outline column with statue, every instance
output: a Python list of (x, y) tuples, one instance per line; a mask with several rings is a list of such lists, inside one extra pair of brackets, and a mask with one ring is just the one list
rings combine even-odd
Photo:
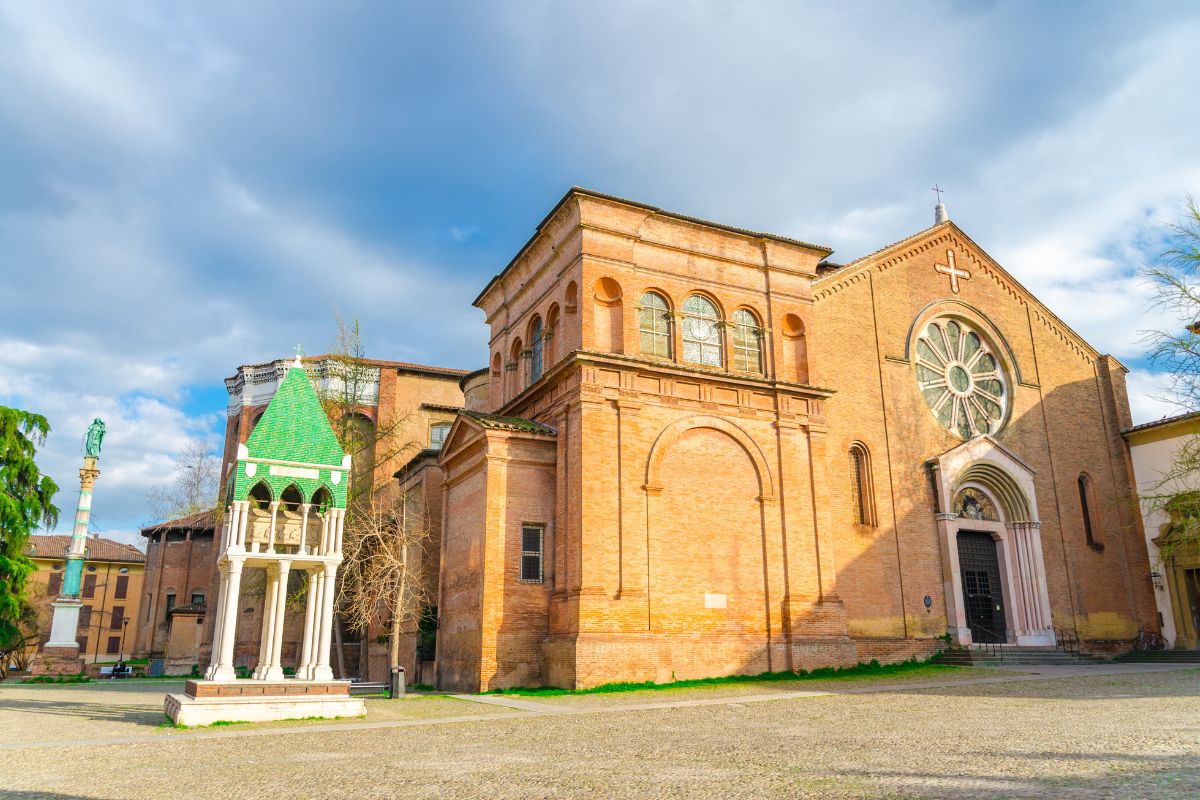
[(65, 563), (60, 593), (53, 605), (53, 616), (50, 638), (32, 666), (35, 674), (77, 674), (83, 670), (83, 662), (77, 640), (80, 611), (83, 604), (80, 596), (92, 501), (93, 486), (100, 473), (97, 464), (106, 429), (103, 421), (96, 417), (86, 433), (83, 465), (79, 473), (81, 486), (72, 535), (65, 553)]

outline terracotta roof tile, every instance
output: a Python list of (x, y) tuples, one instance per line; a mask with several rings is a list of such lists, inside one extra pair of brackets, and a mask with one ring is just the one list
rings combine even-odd
[[(105, 561), (135, 563), (145, 563), (145, 554), (134, 546), (95, 536), (90, 536), (87, 541), (86, 557), (87, 561)], [(54, 559), (63, 559), (70, 543), (71, 535), (31, 535), (25, 552), (31, 558)]]
[(556, 436), (558, 431), (550, 427), (530, 420), (517, 417), (511, 417), (470, 410), (462, 410), (460, 414), (478, 422), (486, 428)]
[(172, 520), (146, 527), (141, 530), (142, 535), (148, 535), (153, 532), (171, 529), (207, 530), (215, 529), (216, 521), (216, 509), (208, 509), (178, 519)]

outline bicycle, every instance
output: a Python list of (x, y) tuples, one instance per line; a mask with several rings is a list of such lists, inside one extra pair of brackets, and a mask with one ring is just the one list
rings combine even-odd
[(1158, 633), (1151, 631), (1140, 629), (1138, 634), (1133, 643), (1136, 650), (1141, 651), (1153, 650), (1154, 651), (1160, 651), (1166, 649), (1166, 640)]

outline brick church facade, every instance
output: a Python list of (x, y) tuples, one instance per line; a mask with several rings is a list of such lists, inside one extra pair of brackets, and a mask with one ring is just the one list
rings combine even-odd
[(1131, 425), (1121, 364), (1089, 346), (941, 213), (935, 226), (846, 266), (828, 262), (828, 248), (697, 220), (577, 188), (567, 193), (524, 248), (476, 299), (490, 326), (487, 404), (459, 415), (437, 462), (444, 494), (437, 669), (439, 686), (464, 690), (543, 684), (580, 688), (617, 680), (667, 680), (928, 656), (948, 631), (956, 642), (996, 641), (1045, 646), (1075, 636), (1093, 650), (1109, 649), (1155, 623), (1146, 556), (1137, 527), (1129, 456), (1120, 432)]
[[(1067, 638), (1092, 651), (1110, 651), (1157, 622), (1123, 430), (1131, 426), (1122, 365), (1086, 343), (940, 212), (934, 226), (848, 265), (832, 263), (828, 247), (703, 221), (590, 191), (572, 188), (539, 225), (534, 236), (475, 300), (490, 325), (487, 366), (473, 373), (383, 362), (372, 414), (419, 410), (419, 427), (436, 422), (437, 435), (404, 465), (385, 465), (407, 497), (418, 499), (437, 528), (427, 573), (437, 585), (436, 656), (423, 678), (459, 692), (538, 684), (583, 688), (611, 681), (657, 681), (927, 657), (951, 640), (1051, 646)], [(226, 461), (271, 393), (265, 367), (245, 368), (232, 380)], [(360, 677), (382, 679), (387, 664), (365, 645)], [(408, 635), (402, 661), (415, 675), (418, 635)]]

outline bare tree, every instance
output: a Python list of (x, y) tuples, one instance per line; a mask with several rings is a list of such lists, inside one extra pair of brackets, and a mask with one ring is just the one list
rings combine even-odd
[[(1152, 363), (1164, 369), (1168, 376), (1167, 399), (1177, 405), (1181, 412), (1200, 411), (1200, 207), (1195, 198), (1188, 196), (1182, 221), (1167, 228), (1168, 251), (1143, 271), (1153, 291), (1153, 307), (1161, 312), (1166, 328), (1142, 332)], [(1200, 546), (1200, 437), (1192, 436), (1182, 442), (1169, 468), (1140, 500), (1151, 509), (1160, 510), (1169, 515), (1168, 529), (1159, 540), (1159, 559), (1165, 565), (1182, 549)]]
[(169, 484), (153, 488), (146, 496), (153, 520), (158, 522), (181, 518), (203, 511), (214, 508), (216, 504), (220, 465), (220, 457), (205, 441), (193, 440), (184, 447), (176, 463), (175, 475)]
[[(400, 498), (389, 468), (403, 455), (420, 449), (421, 444), (404, 438), (407, 415), (381, 421), (377, 404), (374, 420), (368, 416), (378, 378), (378, 368), (367, 359), (357, 318), (348, 324), (338, 315), (337, 338), (329, 359), (327, 379), (319, 395), (342, 449), (353, 457), (343, 544), (343, 564), (339, 572), (339, 616), (353, 628), (368, 631), (372, 625), (389, 626), (391, 667), (398, 665), (400, 640), (404, 628), (420, 616), (429, 591), (420, 569), (420, 553), (430, 534), (427, 523), (417, 522), (406, 498)], [(340, 625), (334, 625), (336, 656), (340, 675), (345, 674)]]
[(389, 666), (399, 666), (401, 639), (406, 630), (415, 631), (430, 595), (423, 566), (432, 535), (428, 519), (414, 495), (392, 500), (391, 495), (379, 493), (369, 500), (358, 500), (356, 513), (347, 515), (344, 532), (341, 598), (344, 617), (352, 627), (366, 629), (376, 624), (389, 630)]

